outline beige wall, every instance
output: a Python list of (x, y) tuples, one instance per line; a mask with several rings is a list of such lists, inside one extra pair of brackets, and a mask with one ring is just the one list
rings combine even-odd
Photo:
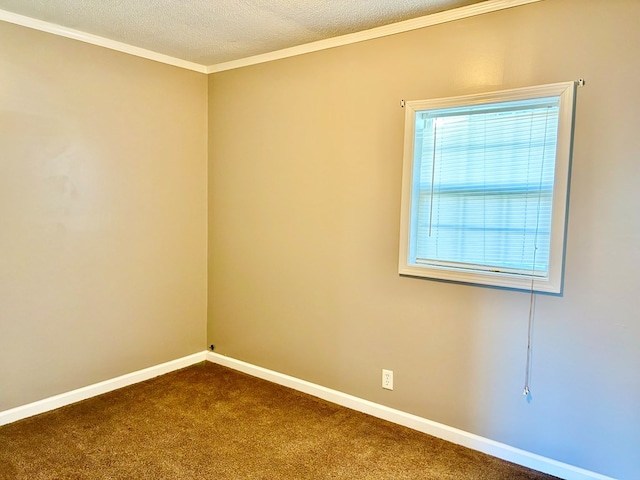
[(206, 337), (206, 219), (207, 76), (5, 23), (0, 24), (0, 411), (203, 350)]
[[(353, 45), (211, 75), (209, 82), (209, 340), (218, 352), (390, 406), (564, 462), (623, 479), (634, 479), (640, 469), (640, 374), (640, 324), (637, 311), (640, 260), (639, 117), (640, 94), (634, 79), (640, 78), (640, 1), (549, 0), (542, 2)], [(564, 296), (538, 296), (533, 338), (532, 401), (523, 398), (529, 294), (400, 277), (397, 273), (403, 122), (400, 99), (421, 99), (580, 79), (588, 83), (578, 91), (574, 158)], [(395, 390), (391, 393), (380, 388), (381, 368), (395, 371)]]
[[(638, 135), (640, 95), (633, 80), (639, 77), (640, 3), (633, 0), (547, 1), (349, 46), (212, 75), (209, 80), (209, 209), (207, 221), (207, 87), (206, 76), (0, 22), (0, 411), (202, 350), (205, 345), (207, 223), (209, 231), (209, 339), (219, 352), (400, 409), (536, 453), (621, 479), (633, 479), (640, 469), (640, 375), (640, 324), (636, 310), (640, 243)], [(398, 277), (397, 262), (403, 117), (400, 101), (570, 80), (585, 77), (588, 85), (578, 91), (575, 146), (564, 297), (538, 296), (533, 342), (532, 401), (523, 400), (528, 294)], [(395, 370), (395, 391), (380, 389), (380, 368)]]

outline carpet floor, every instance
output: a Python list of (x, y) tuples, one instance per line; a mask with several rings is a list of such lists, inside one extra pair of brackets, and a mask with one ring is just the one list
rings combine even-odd
[(0, 480), (187, 479), (354, 479), (549, 480), (555, 478), (316, 398), (308, 395), (207, 362), (193, 366), (46, 413), (0, 427)]

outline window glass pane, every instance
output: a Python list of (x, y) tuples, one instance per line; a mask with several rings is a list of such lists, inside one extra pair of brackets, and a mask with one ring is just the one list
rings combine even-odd
[(548, 270), (552, 204), (558, 123), (559, 101), (555, 96), (532, 99), (416, 112), (415, 122), (414, 158), (414, 200), (417, 204), (414, 229), (415, 244), (413, 249), (416, 263), (430, 264), (540, 276), (545, 276)]

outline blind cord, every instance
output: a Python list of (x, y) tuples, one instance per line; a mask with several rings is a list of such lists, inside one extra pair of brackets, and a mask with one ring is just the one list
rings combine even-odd
[(530, 296), (530, 301), (528, 323), (527, 347), (526, 358), (525, 380), (523, 394), (524, 396), (528, 396), (530, 393), (530, 388), (529, 384), (530, 382), (531, 360), (531, 356), (532, 352), (531, 348), (532, 332), (533, 322), (535, 307), (535, 294), (532, 288)]
[(430, 200), (429, 223), (428, 236), (431, 237), (432, 235), (432, 224), (433, 206), (435, 175), (436, 148), (437, 134), (437, 129), (438, 123), (437, 118), (434, 122), (433, 145), (432, 166), (431, 185)]
[(533, 326), (533, 322), (535, 314), (535, 302), (534, 279), (535, 274), (538, 234), (539, 226), (542, 183), (546, 145), (546, 141), (548, 129), (548, 114), (545, 119), (545, 134), (543, 143), (542, 160), (540, 168), (540, 176), (538, 192), (538, 201), (536, 219), (536, 227), (534, 239), (534, 246), (532, 270), (531, 277), (530, 300), (528, 320), (527, 345), (526, 356), (525, 377), (523, 395), (527, 397), (530, 393), (530, 383), (531, 365), (532, 347), (531, 349)]

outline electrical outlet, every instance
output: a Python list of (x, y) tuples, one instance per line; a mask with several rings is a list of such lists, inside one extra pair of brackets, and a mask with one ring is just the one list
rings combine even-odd
[(382, 371), (382, 388), (384, 389), (393, 390), (393, 371), (384, 369)]

